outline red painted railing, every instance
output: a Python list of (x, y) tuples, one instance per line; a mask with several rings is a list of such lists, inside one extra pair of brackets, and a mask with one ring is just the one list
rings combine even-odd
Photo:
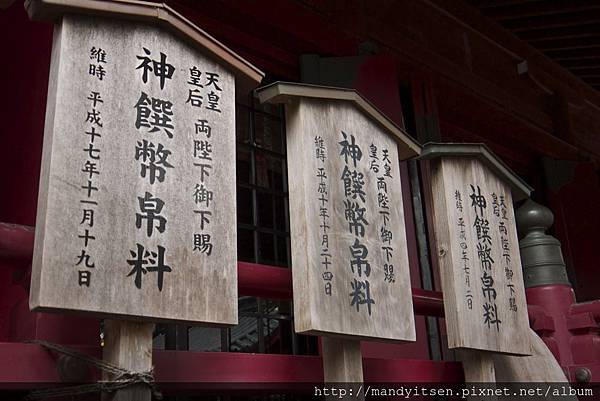
[[(293, 383), (318, 383), (323, 381), (322, 361), (318, 356), (194, 352), (155, 350), (153, 357), (157, 382), (165, 394), (204, 390), (208, 387), (222, 391), (229, 391), (233, 388), (242, 390), (267, 389)], [(63, 383), (57, 370), (58, 355), (48, 352), (38, 345), (18, 342), (0, 342), (0, 389), (14, 389), (25, 390), (59, 385)], [(368, 358), (363, 358), (365, 380), (372, 382), (462, 382), (464, 378), (461, 364), (457, 362), (422, 360)], [(238, 262), (238, 288), (241, 295), (280, 299), (292, 299), (292, 278), (290, 269), (243, 262)], [(27, 288), (34, 243), (34, 229), (30, 227), (0, 223), (0, 262), (0, 266), (7, 266), (22, 272), (20, 283)], [(415, 314), (442, 317), (443, 313), (442, 293), (413, 288), (413, 301)], [(19, 326), (28, 326), (46, 318), (56, 318), (47, 314), (30, 314), (24, 299), (19, 307)], [(62, 320), (42, 323), (53, 337), (57, 328), (59, 332), (57, 341), (70, 343), (69, 337), (64, 337)], [(97, 346), (69, 345), (78, 351), (99, 357), (102, 350)], [(88, 376), (88, 380), (99, 379), (96, 372)], [(48, 337), (36, 329), (36, 337)], [(86, 320), (77, 325), (89, 325)], [(67, 319), (67, 324), (74, 324)]]
[[(290, 269), (243, 262), (238, 262), (238, 289), (240, 295), (279, 299), (292, 299), (292, 278)], [(28, 268), (32, 257), (34, 241), (34, 228), (25, 226), (0, 223), (0, 259), (13, 261), (18, 266), (24, 269)], [(442, 296), (441, 292), (429, 291), (412, 288), (413, 303), (415, 314), (440, 317), (444, 315)]]

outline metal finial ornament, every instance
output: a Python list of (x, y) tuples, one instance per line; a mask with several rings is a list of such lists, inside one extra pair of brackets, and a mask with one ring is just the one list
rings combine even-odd
[(515, 212), (518, 230), (522, 238), (519, 243), (522, 263), (525, 287), (528, 288), (546, 285), (559, 284), (570, 285), (567, 275), (565, 265), (562, 254), (560, 241), (544, 232), (553, 224), (554, 218), (552, 212), (547, 208), (529, 199)]

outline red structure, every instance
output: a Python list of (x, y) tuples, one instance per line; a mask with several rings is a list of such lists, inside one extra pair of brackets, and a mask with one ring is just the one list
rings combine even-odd
[[(586, 23), (586, 6), (574, 9), (548, 1), (507, 2), (422, 0), (411, 2), (285, 0), (274, 2), (203, 1), (173, 0), (166, 3), (268, 73), (268, 81), (280, 79), (355, 87), (419, 141), (484, 142), (535, 188), (534, 199), (549, 206), (557, 218), (552, 232), (561, 242), (570, 284), (539, 284), (526, 289), (531, 326), (551, 350), (571, 381), (594, 382), (600, 378), (599, 322), (600, 277), (596, 270), (597, 227), (600, 223), (600, 183), (598, 179), (600, 110), (599, 82), (593, 76), (600, 67), (586, 65), (589, 59), (598, 61), (598, 54), (581, 52), (594, 44), (572, 49), (564, 27), (571, 26), (571, 37), (579, 38), (577, 27)], [(65, 345), (92, 355), (100, 356), (100, 320), (67, 315), (31, 313), (28, 307), (28, 290), (53, 26), (29, 21), (21, 1), (2, 1), (0, 13), (0, 80), (4, 95), (0, 99), (0, 223), (0, 340), (0, 391), (20, 397), (27, 390), (63, 384), (62, 374), (72, 378), (70, 369), (59, 370), (59, 357), (26, 340), (45, 340)], [(238, 106), (239, 296), (257, 297), (267, 312), (272, 299), (281, 315), (288, 315), (292, 291), (286, 232), (285, 133), (280, 113), (257, 106), (249, 92), (249, 101)], [(427, 173), (414, 162), (401, 164), (411, 275), (418, 341), (408, 345), (362, 343), (366, 382), (462, 382), (462, 367), (444, 345), (443, 306), (435, 257), (429, 256), (427, 234), (432, 226), (419, 189), (429, 183)], [(167, 396), (184, 390), (196, 393), (211, 384), (224, 389), (234, 383), (264, 383), (264, 387), (291, 382), (320, 382), (323, 378), (321, 359), (315, 352), (315, 339), (295, 337), (283, 318), (274, 329), (257, 324), (258, 340), (245, 349), (260, 353), (231, 352), (232, 332), (218, 334), (221, 352), (190, 352), (189, 327), (181, 338), (181, 327), (166, 327), (155, 352), (156, 380)], [(249, 319), (268, 319), (259, 306)], [(265, 353), (276, 345), (290, 353)], [(568, 21), (577, 13), (580, 25)], [(554, 26), (544, 25), (544, 18), (553, 19)], [(84, 379), (93, 381), (95, 373), (91, 371)]]
[[(262, 383), (267, 387), (281, 383), (300, 382), (321, 382), (323, 377), (320, 357), (271, 355), (252, 355), (221, 353), (183, 353), (176, 351), (157, 351), (155, 358), (157, 383), (166, 383), (167, 394), (170, 388), (181, 390), (181, 383), (188, 390), (205, 388), (207, 383), (221, 384), (226, 388), (228, 383), (247, 384), (250, 389), (255, 388), (252, 383)], [(14, 364), (8, 364), (11, 368), (0, 372), (0, 382), (4, 383), (4, 388), (32, 389), (61, 383), (55, 359), (38, 345), (24, 344), (20, 341), (34, 339), (50, 341), (63, 344), (76, 344), (75, 349), (98, 356), (100, 352), (96, 327), (93, 320), (29, 312), (25, 298), (12, 308), (9, 321), (11, 329), (10, 342), (0, 344), (0, 353), (6, 361), (19, 361), (17, 370)], [(462, 380), (462, 370), (459, 363), (438, 361), (365, 358), (365, 381), (398, 382), (458, 382)], [(292, 295), (291, 271), (262, 265), (240, 262), (238, 267), (239, 295), (289, 299)], [(10, 260), (17, 272), (26, 278), (33, 249), (33, 229), (23, 226), (0, 224), (0, 246), (4, 260)], [(443, 306), (441, 294), (437, 292), (413, 289), (413, 298), (415, 313), (420, 315), (443, 316)], [(28, 280), (22, 280), (23, 286), (26, 290)], [(74, 326), (88, 329), (84, 330), (73, 330)]]
[(600, 343), (598, 336), (600, 317), (600, 300), (587, 303), (576, 303), (572, 287), (567, 285), (549, 285), (527, 289), (528, 306), (530, 313), (530, 322), (532, 327), (544, 341), (560, 363), (570, 381), (577, 382), (588, 382), (600, 375), (600, 365), (599, 361)]
[(598, 340), (600, 301), (577, 303), (574, 291), (568, 280), (559, 241), (544, 233), (553, 223), (552, 213), (548, 209), (529, 201), (516, 212), (522, 237), (520, 245), (531, 328), (539, 335), (558, 361), (571, 382), (589, 382), (600, 374), (598, 356), (600, 344)]

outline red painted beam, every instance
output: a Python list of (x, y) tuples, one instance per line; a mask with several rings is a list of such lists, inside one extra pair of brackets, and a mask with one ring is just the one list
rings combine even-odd
[(21, 225), (9, 224), (0, 222), (0, 260), (9, 261), (14, 261), (27, 262), (31, 260), (34, 242), (34, 228)]
[(322, 360), (317, 356), (308, 356), (267, 354), (212, 352), (188, 352), (155, 350), (153, 360), (157, 382), (172, 385), (179, 389), (186, 386), (205, 383), (261, 383), (268, 384), (302, 382), (323, 382)]
[[(222, 390), (235, 389), (272, 389), (282, 384), (284, 390), (286, 384), (317, 383), (323, 382), (322, 359), (317, 356), (305, 356), (264, 354), (191, 352), (154, 350), (153, 361), (158, 387), (168, 393), (170, 389), (179, 391), (205, 389), (210, 387)], [(36, 344), (12, 343), (0, 343), (0, 389), (31, 389), (62, 385), (55, 365), (59, 355), (48, 351)], [(366, 382), (462, 382), (464, 378), (461, 364), (456, 362), (420, 360), (364, 358), (363, 363)], [(102, 350), (97, 347), (73, 347), (74, 350), (99, 358)], [(88, 379), (95, 380), (99, 378), (98, 372), (94, 372)]]
[[(292, 278), (290, 269), (243, 262), (238, 262), (238, 284), (239, 294), (245, 296), (253, 296), (278, 299), (292, 299)], [(32, 258), (34, 239), (34, 228), (30, 227), (10, 224), (0, 223), (0, 260), (5, 259), (26, 262), (15, 267), (26, 267)], [(416, 315), (422, 315), (442, 317), (444, 315), (442, 293), (413, 288), (413, 304)]]
[(292, 299), (292, 283), (291, 270), (286, 268), (276, 267), (243, 262), (238, 262), (238, 289), (240, 295), (251, 296), (257, 296), (278, 299)]
[(442, 292), (425, 290), (418, 288), (412, 288), (413, 307), (416, 315), (440, 317), (444, 317), (443, 296)]
[(588, 302), (575, 304), (571, 305), (571, 312), (570, 310), (571, 315), (583, 314), (587, 314), (587, 313), (591, 314), (594, 319), (598, 322), (600, 322), (600, 300), (596, 300)]
[[(27, 389), (40, 388), (61, 383), (60, 377), (56, 367), (56, 363), (58, 359), (58, 355), (49, 352), (40, 346), (35, 344), (15, 343), (0, 343), (0, 359), (2, 362), (0, 365), (0, 389)], [(96, 347), (76, 347), (75, 350), (96, 357), (101, 357), (100, 349)]]
[(363, 364), (364, 378), (365, 382), (410, 383), (440, 382), (447, 383), (453, 383), (464, 382), (464, 375), (461, 362), (445, 361), (420, 360), (406, 359), (393, 359), (363, 358)]
[[(240, 295), (256, 296), (279, 299), (292, 299), (292, 274), (290, 269), (269, 266), (243, 262), (238, 262), (238, 286)], [(444, 317), (442, 292), (430, 291), (412, 287), (413, 306), (415, 314), (419, 315), (440, 317)]]

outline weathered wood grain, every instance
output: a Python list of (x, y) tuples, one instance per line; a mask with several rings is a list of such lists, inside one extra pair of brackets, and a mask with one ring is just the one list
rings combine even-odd
[(325, 383), (359, 383), (363, 381), (363, 375), (362, 356), (360, 346), (360, 341), (356, 340), (341, 339), (335, 338), (323, 337), (321, 338), (324, 378)]
[[(286, 104), (288, 165), (293, 272), (295, 328), (297, 332), (333, 336), (346, 336), (394, 341), (414, 341), (415, 337), (405, 229), (396, 142), (373, 121), (355, 107), (351, 102), (331, 99), (299, 98)], [(389, 221), (385, 226), (378, 197), (382, 191), (378, 186), (378, 177), (384, 176), (383, 148), (389, 153), (389, 170), (392, 178), (386, 177), (389, 212)], [(346, 195), (343, 178), (345, 167), (362, 175), (364, 182), (364, 201), (358, 196)], [(346, 218), (347, 201), (358, 203), (365, 211), (364, 237), (352, 228)], [(370, 271), (363, 264), (361, 274), (358, 265), (351, 267), (351, 248), (357, 240), (367, 248)], [(372, 304), (355, 304), (352, 297), (354, 281), (368, 281)], [(345, 159), (340, 142), (354, 140), (363, 153), (355, 168), (351, 158)], [(370, 168), (370, 144), (377, 148), (379, 169), (377, 174)], [(316, 157), (316, 141), (322, 139), (326, 156), (323, 160)], [(389, 243), (382, 243), (382, 227), (393, 235)], [(328, 247), (323, 246), (323, 222), (327, 225)], [(394, 248), (389, 263), (382, 246)], [(319, 200), (321, 193), (326, 187), (327, 202)], [(393, 279), (386, 270), (386, 265), (393, 265)], [(325, 172), (324, 187), (318, 175), (319, 171)], [(325, 253), (329, 254), (330, 265), (323, 264)], [(331, 283), (331, 295), (326, 290), (327, 282)], [(323, 221), (323, 206), (328, 217)]]
[[(154, 324), (111, 320), (105, 320), (105, 345), (103, 349), (103, 360), (117, 366), (130, 371), (139, 373), (148, 372), (153, 369), (152, 360), (152, 353)], [(102, 393), (102, 401), (150, 401), (152, 396), (150, 387), (144, 384), (136, 384), (111, 393)], [(117, 379), (110, 374), (104, 373), (103, 378), (109, 381)]]
[(459, 358), (462, 362), (466, 383), (477, 383), (486, 391), (490, 392), (483, 395), (475, 394), (471, 394), (466, 398), (470, 401), (495, 401), (499, 397), (494, 393), (496, 389), (495, 384), (496, 380), (493, 354), (483, 351), (463, 349), (459, 351)]
[[(218, 61), (210, 59), (169, 32), (141, 23), (67, 15), (56, 25), (51, 66), (33, 265), (30, 305), (33, 310), (86, 312), (137, 319), (185, 321), (215, 324), (237, 324), (235, 163), (235, 77)], [(160, 264), (160, 247), (164, 247), (164, 263), (172, 270), (164, 273), (161, 289), (157, 272), (152, 267)], [(195, 235), (210, 234), (212, 249), (195, 248)], [(136, 284), (135, 261), (139, 253), (138, 244), (144, 247), (142, 269)], [(172, 75), (161, 82), (159, 72), (167, 63), (173, 66)], [(210, 192), (211, 200), (197, 200), (196, 193), (203, 186)], [(200, 86), (189, 84), (192, 67), (198, 68)], [(105, 63), (93, 57), (91, 49), (106, 51)], [(210, 211), (209, 221), (203, 228), (198, 210)], [(208, 109), (211, 92), (218, 97), (217, 111)], [(206, 120), (211, 129), (210, 135), (195, 126), (201, 120)], [(163, 218), (164, 230), (160, 230), (161, 220), (148, 220), (148, 209)], [(154, 182), (150, 180), (152, 169), (158, 166), (165, 170), (161, 181), (158, 170)], [(203, 97), (201, 106), (190, 101), (190, 90)], [(80, 271), (89, 271), (89, 286), (80, 283)], [(216, 87), (208, 83), (208, 72), (218, 74)], [(97, 174), (85, 171), (87, 162), (96, 163)], [(93, 223), (84, 216), (84, 210), (94, 210)], [(172, 116), (164, 113), (166, 105), (160, 101), (171, 102)], [(86, 231), (93, 237), (86, 246), (82, 237)], [(204, 177), (198, 164), (211, 165)], [(91, 101), (92, 92), (97, 92), (103, 101)], [(159, 213), (156, 198), (164, 202)], [(98, 190), (84, 189), (88, 182)], [(79, 260), (83, 250), (89, 259)], [(100, 136), (90, 136), (92, 127)], [(103, 68), (105, 75), (98, 75), (99, 67)], [(212, 148), (204, 153), (207, 142)], [(146, 56), (149, 69), (143, 67)], [(86, 150), (90, 145), (99, 151)]]
[[(449, 348), (465, 348), (519, 355), (530, 355), (531, 350), (527, 312), (514, 214), (510, 188), (477, 159), (444, 157), (430, 161), (434, 231), (434, 242), (441, 273)], [(471, 195), (480, 193), (486, 200), (486, 207), (475, 209)], [(494, 324), (495, 317), (485, 313), (495, 304), (500, 324)], [(482, 253), (486, 248), (492, 249), (488, 252), (493, 262), (484, 266), (481, 260), (486, 258)], [(508, 257), (504, 257), (502, 237), (508, 241)], [(457, 190), (461, 196), (462, 213), (457, 205)], [(505, 207), (494, 206), (494, 193), (498, 204), (503, 198)], [(483, 288), (489, 288), (489, 275), (493, 278), (492, 292)], [(461, 232), (460, 219), (464, 222), (464, 233)], [(487, 231), (481, 228), (487, 220)], [(500, 230), (500, 224), (506, 227), (506, 231)], [(483, 238), (487, 233), (489, 240)], [(478, 234), (476, 225), (481, 230)]]

